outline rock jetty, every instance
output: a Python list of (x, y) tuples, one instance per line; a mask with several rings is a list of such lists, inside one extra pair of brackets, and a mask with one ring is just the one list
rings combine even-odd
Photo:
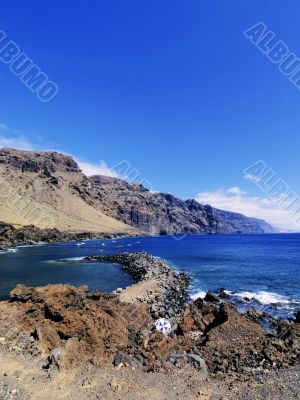
[(128, 253), (116, 254), (105, 256), (98, 256), (86, 257), (83, 261), (94, 262), (109, 262), (121, 264), (124, 270), (134, 278), (138, 282), (151, 282), (155, 283), (151, 289), (138, 298), (151, 306), (151, 314), (153, 318), (165, 317), (170, 318), (177, 316), (182, 312), (182, 308), (189, 298), (187, 290), (190, 283), (190, 277), (183, 273), (178, 273), (167, 265), (166, 263), (144, 252), (137, 253)]

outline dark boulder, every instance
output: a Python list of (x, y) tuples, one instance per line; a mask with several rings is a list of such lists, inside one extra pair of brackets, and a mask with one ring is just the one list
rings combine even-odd
[(204, 301), (212, 303), (218, 303), (219, 301), (219, 299), (217, 295), (211, 292), (207, 292), (204, 298)]

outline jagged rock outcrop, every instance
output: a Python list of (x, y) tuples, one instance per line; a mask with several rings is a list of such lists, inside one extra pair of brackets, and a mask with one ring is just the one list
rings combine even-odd
[(296, 365), (300, 363), (300, 324), (292, 321), (276, 321), (276, 329), (272, 332), (267, 332), (258, 324), (243, 315), (239, 314), (233, 305), (225, 303), (218, 305), (206, 303), (199, 299), (185, 307), (180, 327), (184, 335), (195, 339), (195, 346), (198, 350), (200, 355), (206, 360), (210, 371), (218, 374), (227, 373), (236, 373), (255, 374), (274, 369)]
[(8, 148), (0, 149), (0, 164), (2, 164), (9, 168), (12, 168), (18, 170), (23, 173), (26, 172), (42, 173), (46, 177), (51, 177), (51, 173), (60, 172), (69, 173), (67, 172), (76, 173), (80, 173), (82, 172), (77, 164), (71, 156), (52, 151), (46, 152), (34, 152), (10, 149)]

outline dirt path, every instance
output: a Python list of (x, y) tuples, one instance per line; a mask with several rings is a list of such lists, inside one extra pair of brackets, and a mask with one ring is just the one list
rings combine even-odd
[(160, 292), (160, 290), (158, 282), (154, 280), (149, 280), (151, 281), (143, 281), (129, 287), (121, 292), (119, 297), (121, 302), (132, 302), (138, 300), (143, 299), (147, 297), (149, 292), (153, 293), (155, 294)]

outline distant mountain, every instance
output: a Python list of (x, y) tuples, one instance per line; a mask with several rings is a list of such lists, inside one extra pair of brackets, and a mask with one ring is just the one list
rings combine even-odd
[(265, 233), (275, 233), (280, 231), (276, 228), (272, 226), (265, 221), (261, 219), (253, 218), (249, 218), (252, 224), (254, 224), (257, 228), (262, 230)]
[(55, 228), (61, 231), (71, 232), (132, 233), (143, 233), (159, 235), (173, 234), (238, 233), (262, 233), (273, 232), (273, 228), (264, 221), (247, 217), (241, 214), (216, 209), (208, 205), (199, 204), (196, 200), (181, 200), (168, 193), (152, 193), (141, 185), (114, 178), (103, 176), (88, 177), (84, 175), (72, 157), (55, 152), (31, 152), (4, 148), (0, 150), (0, 221), (21, 226), (31, 224), (41, 228)]
[(104, 212), (116, 219), (152, 234), (182, 234), (187, 233), (191, 234), (210, 233), (266, 233), (273, 232), (273, 228), (264, 221), (256, 219), (248, 218), (241, 214), (221, 210), (214, 208), (209, 205), (203, 205), (194, 200), (182, 200), (177, 198), (170, 194), (164, 193), (155, 193), (151, 192), (142, 186), (137, 184), (127, 182), (123, 180), (104, 176), (94, 176), (89, 179), (93, 182), (93, 190), (96, 190), (97, 196), (102, 203)]

